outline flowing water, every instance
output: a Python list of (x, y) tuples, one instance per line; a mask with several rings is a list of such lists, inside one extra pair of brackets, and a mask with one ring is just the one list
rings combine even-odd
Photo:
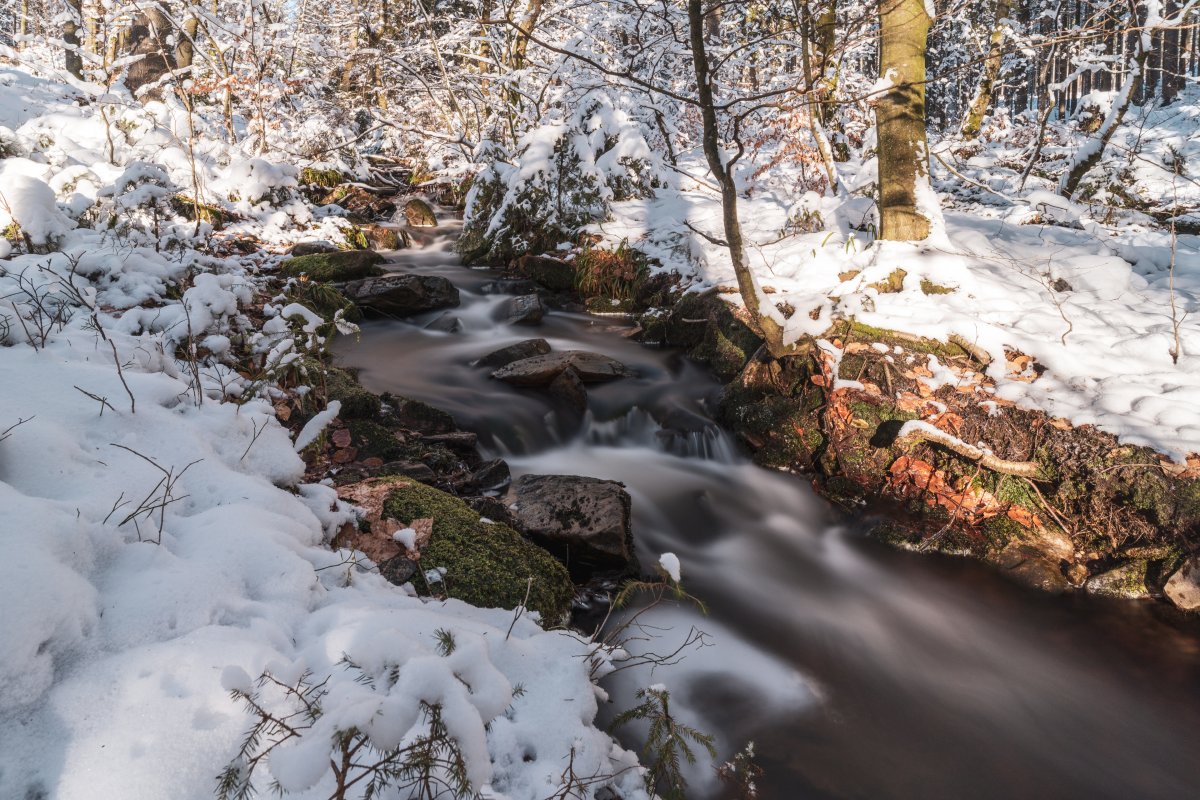
[[(616, 706), (628, 706), (635, 686), (663, 682), (686, 720), (717, 735), (724, 757), (754, 739), (763, 798), (1185, 798), (1200, 797), (1200, 626), (1158, 605), (1032, 594), (971, 561), (891, 550), (833, 512), (799, 477), (769, 472), (753, 465), (709, 419), (718, 384), (675, 351), (643, 347), (626, 338), (631, 326), (619, 320), (553, 311), (537, 328), (498, 323), (506, 296), (492, 293), (495, 274), (459, 267), (445, 235), (427, 237), (425, 247), (398, 253), (393, 269), (446, 276), (461, 290), (460, 333), (424, 330), (437, 313), (410, 320), (366, 323), (360, 343), (340, 345), (341, 362), (359, 368), (366, 387), (422, 399), (450, 411), (462, 427), (478, 432), (484, 449), (508, 459), (514, 473), (580, 474), (623, 481), (633, 498), (635, 537), (643, 566), (667, 550), (680, 556), (686, 589), (709, 604), (708, 617), (687, 606), (654, 609), (649, 620), (661, 641), (639, 646), (669, 653), (693, 625), (706, 632), (706, 643), (674, 667), (619, 673), (609, 685)], [(501, 346), (537, 335), (557, 349), (584, 349), (609, 354), (633, 368), (637, 376), (589, 389), (589, 417), (582, 432), (565, 434), (544, 396), (494, 381), (469, 362)], [(712, 790), (711, 767), (692, 772), (698, 795)]]

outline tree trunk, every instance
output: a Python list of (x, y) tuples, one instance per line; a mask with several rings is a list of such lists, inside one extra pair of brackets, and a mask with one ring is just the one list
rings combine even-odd
[(62, 38), (64, 45), (64, 66), (67, 72), (77, 79), (82, 81), (83, 75), (83, 61), (81, 53), (80, 24), (82, 20), (82, 0), (68, 0), (67, 4), (71, 17), (62, 26)]
[(751, 327), (763, 337), (768, 349), (774, 355), (779, 356), (787, 353), (783, 343), (783, 331), (776, 321), (762, 314), (757, 286), (746, 255), (743, 235), (738, 214), (738, 200), (733, 168), (736, 159), (726, 162), (722, 157), (718, 124), (705, 43), (705, 18), (701, 0), (688, 0), (689, 37), (697, 85), (697, 95), (702, 121), (702, 144), (707, 163), (720, 191), (725, 240), (737, 281), (739, 293), (749, 315)]
[(925, 59), (928, 30), (932, 21), (922, 0), (883, 0), (880, 11), (881, 36), (880, 65), (881, 78), (891, 83), (875, 105), (878, 145), (880, 239), (888, 240), (923, 240), (930, 234), (930, 220), (919, 208), (919, 187), (928, 185), (929, 170), (926, 143), (925, 102)]
[(1069, 199), (1073, 197), (1085, 175), (1099, 163), (1110, 140), (1121, 123), (1130, 104), (1141, 89), (1143, 72), (1149, 53), (1148, 41), (1150, 37), (1149, 33), (1136, 34), (1134, 55), (1130, 60), (1126, 77), (1105, 119), (1098, 130), (1083, 145), (1075, 154), (1067, 171), (1060, 180), (1059, 194)]
[(995, 15), (988, 53), (984, 62), (984, 72), (960, 129), (963, 138), (969, 140), (974, 139), (979, 135), (984, 119), (991, 104), (995, 85), (1000, 73), (1003, 59), (1003, 47), (1006, 29), (1005, 23), (1011, 10), (1013, 0), (996, 0)]

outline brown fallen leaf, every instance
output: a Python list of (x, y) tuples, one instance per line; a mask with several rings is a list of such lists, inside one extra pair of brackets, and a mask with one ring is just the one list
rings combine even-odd
[(345, 428), (334, 430), (331, 439), (334, 445), (339, 448), (347, 448), (351, 443), (351, 432)]
[(274, 410), (277, 417), (280, 421), (285, 422), (289, 420), (292, 413), (291, 407), (286, 403), (279, 403), (274, 406)]
[(344, 464), (352, 462), (357, 455), (357, 448), (352, 447), (348, 447), (336, 450), (333, 454), (331, 459), (333, 463)]

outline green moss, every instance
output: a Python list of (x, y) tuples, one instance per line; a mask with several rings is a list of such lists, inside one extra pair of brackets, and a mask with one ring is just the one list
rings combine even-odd
[(173, 195), (169, 201), (170, 207), (174, 213), (190, 221), (201, 221), (212, 225), (214, 229), (219, 230), (230, 220), (229, 215), (218, 207), (201, 203), (196, 203), (193, 199), (183, 195)]
[(285, 261), (281, 268), (283, 274), (292, 277), (307, 275), (311, 280), (325, 282), (348, 281), (385, 274), (385, 270), (377, 266), (385, 260), (377, 253), (367, 250), (315, 254), (297, 257)]
[(342, 405), (340, 416), (346, 419), (372, 419), (380, 417), (381, 401), (378, 396), (362, 387), (351, 373), (343, 369), (331, 368), (326, 372), (325, 381), (327, 400), (339, 400)]
[(1020, 524), (1006, 516), (995, 516), (987, 519), (981, 524), (980, 529), (988, 545), (989, 549), (995, 552), (1002, 549), (1011, 542), (1022, 538), (1024, 530)]
[(942, 295), (952, 293), (956, 291), (954, 288), (943, 286), (935, 283), (923, 277), (920, 282), (921, 291), (926, 295)]
[(340, 171), (333, 169), (321, 169), (314, 167), (306, 167), (301, 170), (300, 177), (300, 183), (303, 185), (314, 185), (326, 188), (332, 189), (338, 186), (343, 180), (343, 175)]
[[(384, 516), (406, 523), (423, 518), (433, 518), (433, 536), (422, 552), (421, 569), (426, 570), (441, 567), (447, 569), (443, 587), (448, 595), (480, 607), (513, 608), (522, 602), (528, 587), (530, 608), (540, 612), (544, 626), (561, 624), (568, 615), (574, 589), (565, 567), (546, 551), (529, 542), (507, 525), (480, 523), (480, 517), (460, 500), (436, 489), (415, 483), (398, 484), (384, 503)], [(430, 589), (419, 579), (415, 584), (422, 593)]]
[(385, 462), (399, 460), (405, 456), (405, 448), (397, 439), (393, 431), (375, 422), (365, 419), (348, 419), (345, 423), (351, 434), (353, 446), (357, 448), (359, 459), (374, 457), (379, 458)]
[(956, 344), (939, 342), (935, 340), (899, 335), (897, 332), (864, 324), (856, 320), (850, 320), (845, 337), (848, 341), (852, 340), (862, 342), (878, 342), (901, 347), (907, 350), (932, 354), (946, 358), (969, 356), (966, 350)]

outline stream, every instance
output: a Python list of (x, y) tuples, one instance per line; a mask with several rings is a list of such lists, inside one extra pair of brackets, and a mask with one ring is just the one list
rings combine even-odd
[[(754, 466), (709, 416), (720, 386), (677, 351), (644, 347), (626, 337), (633, 325), (620, 319), (552, 311), (539, 326), (515, 326), (496, 321), (508, 296), (490, 293), (495, 273), (462, 268), (452, 250), (452, 227), (421, 235), (424, 246), (391, 254), (390, 269), (445, 276), (461, 291), (460, 333), (424, 330), (442, 311), (407, 320), (364, 322), (360, 343), (347, 336), (336, 348), (340, 363), (359, 369), (364, 386), (426, 401), (453, 414), (460, 426), (478, 433), (486, 456), (507, 458), (514, 473), (575, 474), (623, 481), (633, 498), (634, 532), (641, 563), (649, 568), (665, 550), (679, 555), (685, 588), (709, 606), (707, 617), (689, 605), (658, 607), (647, 615), (660, 642), (639, 645), (670, 652), (695, 625), (707, 641), (675, 666), (620, 672), (605, 684), (618, 711), (631, 705), (635, 688), (662, 682), (684, 720), (716, 736), (724, 759), (754, 739), (761, 798), (1183, 798), (1200, 796), (1200, 626), (1156, 604), (1112, 601), (1081, 595), (1050, 597), (1011, 584), (982, 565), (961, 558), (894, 551), (830, 508), (802, 479)], [(589, 387), (589, 413), (581, 433), (565, 434), (542, 392), (511, 388), (469, 362), (499, 347), (533, 337), (547, 338), (554, 350), (586, 349), (614, 357), (634, 369), (635, 377)], [(720, 794), (706, 763), (690, 773), (696, 796)]]

